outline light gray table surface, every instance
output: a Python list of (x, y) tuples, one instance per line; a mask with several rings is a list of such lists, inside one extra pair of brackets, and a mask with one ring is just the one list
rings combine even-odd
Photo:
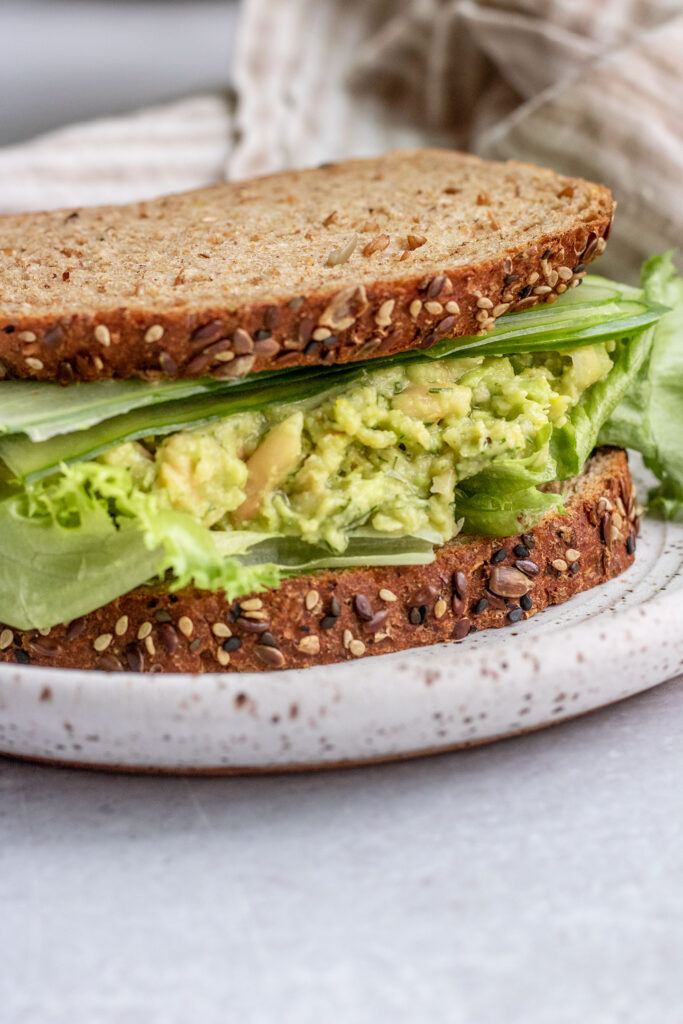
[(3, 1024), (253, 1024), (364, 1024), (412, 1022), (486, 1024), (668, 1024), (683, 1018), (683, 678), (618, 705), (546, 731), (470, 751), (393, 765), (311, 775), (240, 778), (168, 778), (103, 775), (0, 760), (0, 1019)]

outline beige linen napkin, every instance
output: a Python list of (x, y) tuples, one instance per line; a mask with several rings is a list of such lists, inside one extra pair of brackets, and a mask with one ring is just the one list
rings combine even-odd
[(236, 107), (231, 97), (204, 96), (133, 115), (65, 129), (33, 142), (0, 151), (0, 210), (11, 210), (123, 200), (203, 185), (227, 176), (236, 177), (427, 143), (453, 146), (493, 157), (526, 159), (608, 183), (620, 201), (614, 235), (603, 264), (610, 273), (633, 274), (643, 257), (683, 241), (683, 3), (665, 0), (447, 0), (244, 0), (233, 77)]

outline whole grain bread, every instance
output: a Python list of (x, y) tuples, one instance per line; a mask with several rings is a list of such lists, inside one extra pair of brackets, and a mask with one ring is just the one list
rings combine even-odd
[(436, 560), (428, 566), (355, 568), (308, 574), (285, 580), (281, 588), (229, 603), (222, 594), (186, 589), (171, 594), (163, 585), (143, 587), (78, 620), (43, 633), (0, 628), (0, 661), (79, 669), (181, 672), (253, 671), (318, 665), (447, 641), (459, 641), (484, 628), (508, 626), (618, 575), (632, 563), (638, 526), (638, 509), (624, 451), (605, 447), (595, 452), (582, 473), (568, 488), (564, 514), (550, 512), (532, 531), (505, 538), (459, 538), (438, 550)]
[(0, 217), (0, 373), (10, 377), (65, 381), (116, 378), (240, 377), (250, 372), (304, 364), (343, 362), (432, 345), (441, 338), (487, 332), (502, 313), (549, 301), (579, 282), (587, 264), (603, 251), (615, 206), (607, 188), (523, 163), (493, 163), (452, 151), (423, 149), (290, 172), (117, 207), (75, 209)]

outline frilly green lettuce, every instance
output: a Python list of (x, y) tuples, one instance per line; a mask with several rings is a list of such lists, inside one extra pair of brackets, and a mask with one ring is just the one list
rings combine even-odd
[(652, 329), (651, 345), (628, 389), (602, 428), (599, 438), (601, 442), (632, 448), (642, 453), (645, 462), (661, 482), (649, 495), (649, 510), (666, 518), (683, 521), (683, 280), (676, 273), (670, 252), (649, 259), (643, 267), (642, 286), (648, 297), (671, 308)]

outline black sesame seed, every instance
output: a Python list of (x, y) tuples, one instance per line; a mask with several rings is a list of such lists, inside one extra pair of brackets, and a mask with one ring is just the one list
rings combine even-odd
[(525, 559), (529, 558), (530, 552), (529, 548), (524, 544), (520, 543), (514, 547), (514, 553), (518, 559)]
[(576, 562), (572, 562), (569, 566), (569, 570), (572, 575), (575, 575), (579, 570), (579, 563), (575, 561)]
[(174, 594), (170, 594), (168, 598), (169, 602), (174, 604), (179, 602), (179, 598)]
[(237, 621), (237, 620), (241, 615), (242, 610), (240, 604), (236, 604), (231, 607), (228, 613), (228, 619), (233, 622)]
[(330, 614), (338, 618), (341, 613), (341, 606), (337, 598), (333, 596), (330, 601)]
[(338, 616), (330, 615), (325, 615), (320, 622), (321, 629), (326, 630), (333, 628), (337, 624), (338, 620)]
[(338, 343), (339, 337), (333, 334), (328, 337), (322, 340), (322, 345), (327, 348), (332, 347)]
[(168, 611), (164, 609), (158, 609), (154, 614), (156, 621), (160, 623), (167, 623), (171, 622), (171, 617)]
[(552, 250), (549, 248), (544, 251), (544, 252), (541, 259), (545, 260), (549, 259), (552, 254)]
[(571, 268), (573, 273), (579, 273), (585, 270), (587, 266), (585, 263), (579, 262)]
[(254, 335), (254, 341), (260, 341), (269, 339), (272, 335), (272, 331), (265, 329), (257, 329)]
[(504, 285), (508, 286), (520, 279), (520, 274), (512, 273), (505, 276), (504, 281)]
[(527, 593), (520, 598), (520, 605), (523, 610), (528, 611), (532, 609), (533, 603), (531, 598)]
[(427, 606), (421, 605), (423, 606), (414, 606), (410, 609), (409, 618), (412, 625), (420, 625), (424, 623), (426, 619), (428, 609)]
[(521, 608), (514, 608), (509, 611), (507, 617), (510, 622), (515, 623), (521, 620), (523, 616), (523, 612)]
[(311, 341), (304, 347), (304, 354), (308, 356), (314, 356), (318, 354), (320, 350), (320, 343), (316, 341)]
[(536, 543), (533, 534), (529, 533), (522, 533), (521, 538), (522, 542), (530, 549), (534, 548)]
[(227, 652), (234, 652), (242, 647), (242, 640), (237, 636), (231, 636), (224, 641), (222, 645), (223, 649)]
[(276, 642), (273, 634), (267, 631), (261, 635), (260, 639), (260, 643), (265, 646), (274, 647), (276, 646)]
[(476, 625), (472, 624), (469, 628), (468, 633), (471, 634), (477, 632), (477, 628)]
[(626, 541), (626, 550), (629, 555), (631, 555), (635, 552), (636, 544), (634, 536), (630, 534)]
[(530, 295), (532, 289), (532, 285), (526, 285), (520, 292), (518, 298), (523, 299)]
[(16, 661), (20, 664), (30, 664), (30, 657), (27, 652), (20, 648), (15, 648), (14, 651)]
[(202, 642), (201, 638), (197, 638), (189, 644), (189, 650), (191, 653), (195, 653), (202, 647)]
[(490, 560), (492, 564), (496, 564), (502, 562), (506, 558), (507, 554), (507, 550), (504, 548), (498, 548), (492, 555)]
[(488, 607), (489, 603), (486, 598), (481, 598), (477, 603), (474, 608), (474, 614), (480, 614), (485, 611)]

